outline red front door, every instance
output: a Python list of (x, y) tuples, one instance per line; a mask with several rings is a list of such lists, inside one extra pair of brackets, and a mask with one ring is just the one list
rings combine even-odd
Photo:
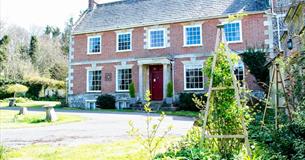
[(163, 100), (163, 66), (161, 65), (156, 65), (152, 66), (149, 66), (150, 80), (150, 89), (152, 96), (151, 95), (152, 100)]

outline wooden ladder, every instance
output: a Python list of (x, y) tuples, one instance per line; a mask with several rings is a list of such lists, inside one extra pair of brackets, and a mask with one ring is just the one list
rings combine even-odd
[[(233, 64), (229, 55), (230, 54), (226, 54), (227, 56), (227, 60), (229, 63), (230, 67), (230, 71), (233, 81), (233, 86), (231, 87), (213, 87), (213, 75), (216, 64), (217, 57), (217, 53), (215, 53), (214, 52), (213, 58), (211, 76), (209, 85), (208, 94), (205, 110), (203, 113), (204, 114), (204, 118), (202, 130), (202, 140), (203, 142), (205, 138), (216, 138), (220, 139), (225, 138), (237, 138), (244, 139), (247, 152), (251, 160), (252, 158), (249, 141), (248, 138), (248, 132), (246, 127), (244, 115), (243, 113), (240, 115), (243, 132), (243, 134), (239, 135), (209, 135), (206, 130), (206, 128), (210, 107), (210, 103), (211, 95), (213, 91), (220, 91), (228, 89), (231, 89), (235, 91), (235, 98), (237, 102), (239, 109), (243, 109), (242, 108), (240, 97), (240, 90), (234, 73)], [(221, 40), (225, 45), (227, 50), (229, 49), (226, 43), (224, 35), (222, 32), (223, 25), (218, 25), (217, 27), (217, 31), (215, 48), (215, 52), (216, 52), (219, 46)]]
[[(278, 112), (279, 108), (283, 108), (287, 109), (289, 121), (290, 120), (292, 119), (292, 116), (288, 101), (284, 80), (281, 73), (279, 65), (279, 63), (275, 62), (273, 62), (272, 73), (271, 79), (270, 79), (268, 92), (267, 97), (266, 96), (267, 101), (265, 105), (262, 122), (262, 128), (264, 125), (267, 109), (274, 109), (275, 111), (274, 117), (275, 125), (275, 129), (279, 128), (278, 127)], [(282, 88), (285, 100), (285, 106), (279, 106), (280, 102), (279, 101), (279, 83), (280, 83)], [(276, 92), (274, 100), (274, 107), (273, 107), (268, 103), (270, 102), (272, 98), (270, 93), (271, 93), (274, 82), (275, 80), (275, 92)]]

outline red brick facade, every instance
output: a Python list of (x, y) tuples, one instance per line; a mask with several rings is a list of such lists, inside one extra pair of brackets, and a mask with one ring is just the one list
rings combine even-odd
[[(139, 94), (139, 69), (138, 60), (143, 59), (147, 59), (161, 57), (175, 56), (174, 61), (174, 87), (175, 93), (179, 93), (184, 92), (184, 66), (182, 61), (199, 60), (206, 59), (214, 51), (216, 38), (216, 27), (221, 21), (217, 19), (211, 19), (190, 23), (202, 23), (202, 35), (203, 45), (198, 47), (183, 47), (183, 27), (187, 22), (168, 24), (163, 24), (168, 26), (168, 34), (170, 46), (162, 49), (145, 49), (145, 27), (130, 28), (132, 31), (132, 51), (126, 52), (116, 52), (116, 30), (89, 34), (74, 35), (73, 38), (74, 42), (72, 47), (74, 50), (72, 57), (70, 67), (72, 70), (70, 84), (70, 95), (86, 94), (86, 78), (87, 71), (86, 67), (93, 67), (91, 65), (102, 66), (102, 93), (116, 93), (116, 70), (115, 65), (122, 65), (121, 61), (127, 64), (133, 64), (132, 69), (132, 81), (135, 83), (137, 94)], [(266, 34), (268, 27), (264, 25), (267, 20), (267, 18), (264, 13), (247, 15), (242, 20), (242, 43), (237, 43), (229, 44), (230, 48), (236, 51), (243, 51), (249, 46), (257, 46), (259, 47), (264, 44), (268, 37)], [(102, 41), (101, 54), (91, 55), (87, 55), (87, 37), (91, 35), (102, 35)], [(105, 80), (105, 73), (111, 73), (111, 80)], [(256, 86), (250, 85), (254, 90)], [(246, 78), (251, 80), (254, 78)]]

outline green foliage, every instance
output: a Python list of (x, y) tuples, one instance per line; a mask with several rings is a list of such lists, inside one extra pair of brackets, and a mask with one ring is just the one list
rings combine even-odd
[(6, 92), (9, 93), (14, 94), (14, 97), (16, 97), (16, 93), (26, 93), (28, 91), (28, 87), (25, 86), (20, 84), (13, 84), (15, 85), (10, 85), (6, 86)]
[(167, 97), (173, 97), (173, 83), (171, 80), (169, 83), (168, 81), (167, 88)]
[(158, 155), (155, 159), (158, 160), (166, 160), (170, 159), (189, 160), (189, 159), (194, 160), (205, 160), (216, 159), (220, 159), (220, 156), (216, 153), (211, 152), (211, 150), (204, 148), (203, 149), (200, 145), (201, 137), (201, 131), (202, 131), (200, 127), (193, 127), (192, 129), (188, 131), (187, 135), (185, 136), (177, 143), (172, 144), (166, 152)]
[(64, 81), (65, 81), (68, 74), (68, 68), (65, 64), (55, 63), (49, 70), (51, 78), (55, 80)]
[(8, 45), (10, 40), (8, 36), (6, 34), (0, 41), (0, 69), (1, 71), (4, 66), (4, 64), (7, 60), (8, 52)]
[(32, 61), (32, 63), (36, 63), (37, 58), (38, 46), (38, 40), (36, 36), (32, 36), (30, 41), (29, 54), (30, 57)]
[(266, 84), (268, 84), (269, 78), (269, 72), (267, 64), (267, 53), (265, 49), (261, 49), (249, 48), (244, 52), (243, 51), (242, 58), (243, 62), (244, 62), (250, 71), (251, 74), (255, 77), (258, 82), (262, 82)]
[(193, 98), (194, 94), (197, 97), (202, 97), (205, 102), (206, 100), (206, 96), (204, 94), (198, 93), (197, 94), (193, 93), (181, 93), (179, 96), (179, 103), (177, 103), (177, 107), (178, 106), (180, 110), (191, 111), (199, 111), (199, 110), (198, 106), (197, 108), (195, 102), (194, 103)]
[(7, 152), (8, 152), (6, 148), (2, 145), (0, 145), (0, 160), (7, 160)]
[(66, 24), (64, 31), (62, 34), (61, 43), (62, 41), (62, 46), (61, 48), (64, 54), (64, 55), (68, 55), (69, 51), (70, 38), (73, 25), (73, 18), (71, 17)]
[(98, 107), (102, 109), (115, 109), (115, 97), (111, 95), (107, 94), (102, 94), (104, 95), (100, 95), (97, 99), (96, 101), (97, 107)]
[(158, 137), (157, 135), (160, 129), (162, 122), (164, 121), (165, 115), (166, 114), (162, 113), (156, 124), (153, 123), (153, 118), (150, 114), (152, 110), (151, 111), (150, 104), (151, 99), (150, 97), (151, 95), (149, 90), (147, 90), (145, 94), (145, 97), (146, 103), (144, 106), (144, 110), (147, 114), (146, 115), (146, 129), (145, 134), (142, 134), (139, 129), (135, 127), (133, 122), (129, 120), (130, 131), (128, 132), (131, 136), (135, 137), (136, 140), (141, 143), (148, 155), (147, 160), (153, 160), (156, 155), (157, 152), (160, 148), (163, 141), (164, 141), (170, 130), (172, 130), (172, 126), (169, 126), (165, 132), (159, 134), (162, 135)]
[[(216, 92), (213, 92), (211, 96), (210, 105), (209, 115), (206, 128), (210, 135), (238, 135), (243, 134), (243, 131), (241, 123), (241, 116), (244, 111), (238, 107), (236, 102), (234, 90), (230, 89), (227, 89)], [(230, 71), (230, 65), (227, 59), (227, 53), (231, 58), (233, 64), (236, 64), (238, 60), (238, 56), (235, 54), (229, 54), (222, 42), (216, 52), (217, 58), (216, 65), (214, 69), (213, 80), (213, 87), (229, 87), (233, 86), (233, 78)], [(206, 139), (204, 143), (208, 144), (206, 147), (211, 149), (220, 155), (222, 159), (233, 159), (235, 156), (240, 154), (242, 150), (243, 142), (241, 139)], [(213, 60), (213, 56), (207, 59), (204, 70), (205, 75), (211, 80), (212, 75), (211, 70)]]
[(136, 97), (135, 92), (135, 85), (132, 81), (132, 83), (130, 83), (129, 88), (129, 94), (131, 98), (135, 98)]
[[(32, 100), (27, 98), (21, 97), (17, 97), (16, 99), (15, 97), (15, 102), (18, 103), (23, 103), (32, 102)], [(9, 102), (9, 99), (11, 98), (7, 98), (2, 101), (4, 102)]]

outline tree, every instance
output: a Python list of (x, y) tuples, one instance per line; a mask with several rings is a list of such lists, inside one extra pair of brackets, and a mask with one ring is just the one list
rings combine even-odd
[(37, 59), (38, 43), (37, 37), (36, 36), (32, 36), (30, 41), (29, 56), (31, 57), (32, 63), (33, 63), (35, 64)]
[(52, 30), (52, 38), (57, 38), (61, 33), (60, 29), (57, 27), (53, 27)]
[(68, 69), (66, 65), (67, 64), (57, 63), (55, 64), (49, 69), (50, 75), (51, 78), (57, 80), (65, 81), (66, 78), (68, 73)]
[(50, 35), (52, 32), (52, 27), (48, 25), (47, 25), (45, 29), (45, 30), (44, 34), (50, 36)]
[(0, 41), (0, 69), (2, 70), (4, 66), (4, 64), (7, 60), (8, 55), (7, 51), (8, 53), (8, 45), (10, 40), (8, 36), (6, 34)]
[(241, 56), (243, 61), (249, 69), (251, 74), (255, 77), (258, 82), (260, 82), (259, 84), (262, 82), (266, 84), (268, 84), (269, 78), (269, 71), (267, 65), (267, 54), (265, 50), (263, 49), (248, 48)]
[(20, 84), (15, 84), (13, 85), (8, 85), (6, 91), (8, 92), (6, 93), (14, 94), (14, 98), (16, 98), (16, 94), (19, 93), (24, 93), (28, 91), (28, 87), (25, 86)]
[(66, 25), (63, 33), (62, 34), (62, 39), (61, 37), (62, 45), (62, 50), (64, 55), (68, 55), (69, 51), (69, 46), (71, 33), (73, 25), (73, 18), (70, 18), (68, 22), (66, 22)]

